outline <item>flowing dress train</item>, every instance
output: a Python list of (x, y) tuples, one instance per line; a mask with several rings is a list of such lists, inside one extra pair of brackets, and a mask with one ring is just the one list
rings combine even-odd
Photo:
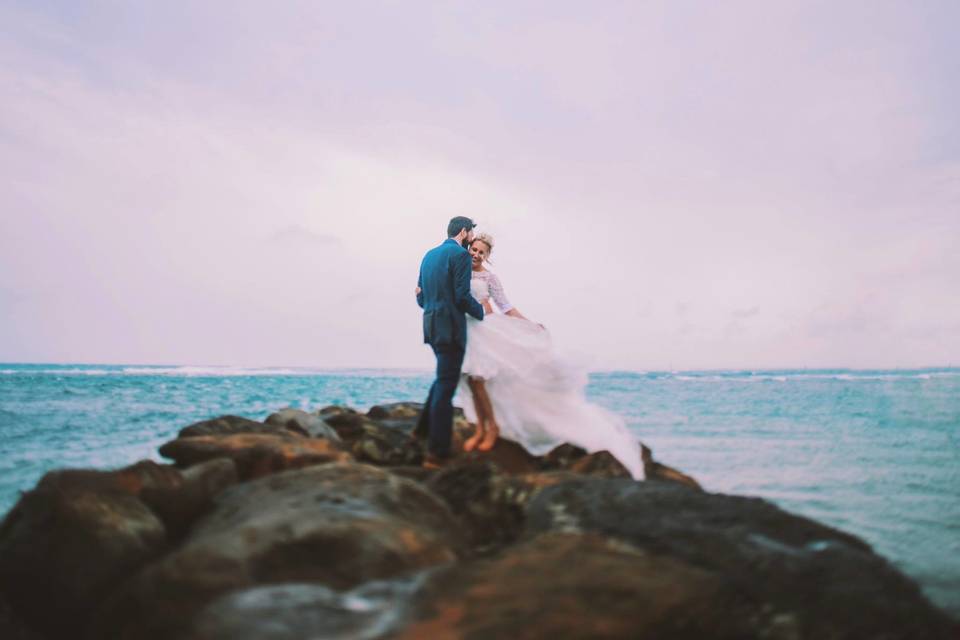
[[(542, 455), (567, 441), (591, 453), (606, 450), (620, 461), (635, 479), (644, 479), (639, 443), (620, 416), (588, 401), (584, 392), (588, 378), (583, 371), (566, 363), (555, 353), (549, 333), (534, 322), (497, 313), (488, 313), (482, 321), (467, 318), (467, 347), (460, 381), (454, 403), (462, 408), (468, 420), (475, 423), (477, 418), (467, 376), (483, 378), (502, 436), (518, 443), (535, 455)], [(499, 280), (491, 271), (473, 272), (470, 291), (481, 304), (492, 298), (500, 310), (505, 312), (512, 308), (504, 295)]]

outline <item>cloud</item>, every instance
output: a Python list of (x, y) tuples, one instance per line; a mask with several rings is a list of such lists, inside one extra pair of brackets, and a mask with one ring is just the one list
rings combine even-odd
[(292, 225), (279, 230), (267, 237), (268, 242), (284, 247), (323, 248), (338, 248), (342, 246), (342, 240), (336, 236), (329, 234), (318, 233), (297, 225)]
[[(90, 3), (79, 13), (57, 4), (3, 5), (0, 81), (0, 287), (28, 293), (0, 323), (0, 359), (38, 359), (429, 366), (410, 292), (422, 252), (441, 240), (447, 218), (466, 212), (497, 237), (496, 268), (514, 304), (550, 327), (559, 344), (592, 355), (597, 367), (902, 366), (960, 361), (960, 346), (948, 333), (960, 323), (960, 303), (954, 294), (960, 232), (960, 92), (952, 81), (958, 46), (950, 27), (960, 16), (956, 3), (883, 4), (864, 14), (862, 7), (739, 2), (705, 8), (662, 2), (595, 5), (486, 2), (483, 6), (407, 4), (263, 7), (260, 3)], [(69, 311), (71, 327), (54, 320)]]

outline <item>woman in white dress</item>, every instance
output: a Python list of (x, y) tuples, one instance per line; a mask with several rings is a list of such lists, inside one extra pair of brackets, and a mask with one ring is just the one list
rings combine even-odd
[[(490, 450), (500, 435), (520, 444), (534, 455), (543, 455), (560, 444), (568, 442), (591, 452), (606, 450), (618, 459), (636, 480), (644, 477), (639, 443), (619, 416), (587, 401), (584, 394), (587, 378), (585, 373), (562, 362), (555, 354), (549, 334), (544, 327), (525, 318), (506, 298), (499, 278), (485, 267), (495, 242), (489, 234), (479, 234), (469, 246), (473, 261), (471, 293), (485, 308), (486, 314), (482, 322), (467, 317), (467, 343), (462, 376), (455, 403), (462, 407), (468, 420), (477, 425), (477, 433), (464, 444), (464, 450)], [(494, 313), (494, 303), (501, 313)]]

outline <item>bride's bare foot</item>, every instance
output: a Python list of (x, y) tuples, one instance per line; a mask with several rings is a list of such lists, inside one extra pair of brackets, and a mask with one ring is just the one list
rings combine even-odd
[(463, 452), (469, 452), (474, 450), (483, 439), (485, 434), (479, 421), (475, 428), (474, 434), (463, 443)]
[(493, 421), (491, 420), (487, 422), (483, 438), (477, 446), (478, 451), (489, 451), (494, 447), (499, 436), (500, 431), (498, 425)]

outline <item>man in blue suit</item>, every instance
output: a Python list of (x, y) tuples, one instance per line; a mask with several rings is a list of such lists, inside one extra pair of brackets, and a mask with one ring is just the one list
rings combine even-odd
[(450, 456), (453, 416), (452, 400), (461, 374), (467, 338), (466, 313), (481, 321), (485, 310), (471, 295), (470, 287), (472, 270), (472, 259), (464, 246), (472, 240), (475, 223), (467, 217), (455, 217), (449, 222), (446, 241), (427, 252), (421, 263), (417, 292), (417, 304), (424, 310), (423, 321), (424, 342), (431, 346), (436, 356), (436, 378), (431, 388), (417, 428), (418, 436), (428, 435), (428, 454), (424, 466), (437, 466)]

